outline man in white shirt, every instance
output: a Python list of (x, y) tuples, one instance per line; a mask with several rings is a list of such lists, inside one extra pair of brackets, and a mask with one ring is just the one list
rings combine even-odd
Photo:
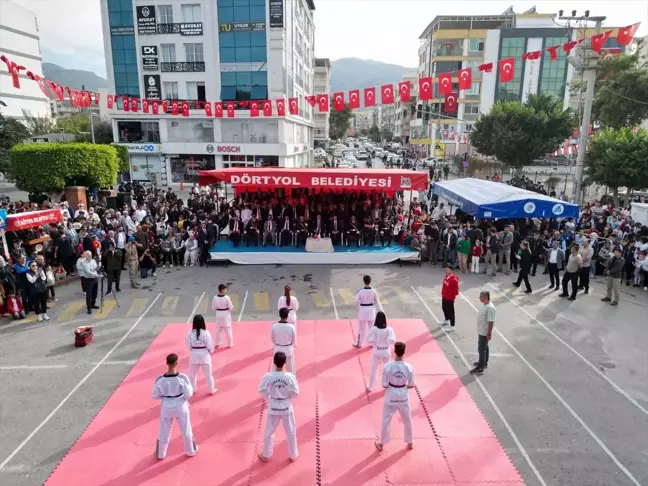
[(137, 223), (141, 223), (147, 215), (147, 211), (145, 209), (143, 204), (140, 204), (138, 208), (135, 212), (135, 218), (137, 222)]
[(78, 260), (76, 265), (79, 276), (83, 279), (83, 285), (86, 295), (86, 305), (88, 314), (92, 314), (92, 309), (99, 309), (96, 303), (98, 292), (98, 283), (99, 275), (97, 272), (97, 262), (92, 257), (92, 253), (89, 251), (85, 251)]
[(362, 347), (369, 330), (374, 323), (375, 315), (375, 308), (379, 302), (377, 293), (371, 286), (371, 278), (368, 274), (363, 277), (364, 287), (356, 293), (356, 303), (358, 314), (358, 337), (357, 342), (352, 345), (357, 348)]
[(296, 330), (294, 325), (288, 322), (289, 313), (290, 313), (289, 309), (284, 307), (279, 310), (279, 314), (280, 320), (272, 325), (271, 330), (271, 340), (273, 345), (274, 353), (282, 352), (286, 355), (288, 364), (287, 368), (290, 373), (295, 373), (294, 348), (296, 340)]
[(474, 368), (469, 372), (472, 374), (481, 375), (488, 366), (489, 352), (489, 341), (491, 340), (495, 317), (495, 307), (490, 300), (490, 292), (486, 291), (482, 291), (479, 296), (480, 301), (483, 305), (477, 316), (478, 348), (479, 361), (474, 363)]
[(79, 203), (78, 205), (78, 209), (76, 210), (74, 214), (74, 218), (77, 219), (80, 217), (87, 218), (87, 212), (84, 207), (84, 205), (83, 203)]

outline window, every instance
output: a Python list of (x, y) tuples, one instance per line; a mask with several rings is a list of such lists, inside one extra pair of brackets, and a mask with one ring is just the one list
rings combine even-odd
[(203, 43), (193, 43), (191, 44), (184, 44), (185, 52), (185, 61), (190, 62), (204, 62)]
[(474, 95), (479, 95), (480, 93), (480, 87), (481, 87), (480, 83), (472, 83), (472, 85), (471, 89), (466, 91), (465, 94)]
[(470, 68), (475, 69), (484, 62), (480, 61), (482, 60), (467, 60), (465, 64), (466, 68)]
[(515, 68), (515, 75), (513, 81), (506, 83), (500, 83), (498, 73), (498, 82), (496, 86), (495, 100), (500, 100), (521, 101), (522, 84), (524, 75), (524, 70), (525, 62), (520, 59), (526, 48), (526, 38), (504, 38), (501, 44), (499, 60), (512, 57), (516, 57)]
[[(223, 63), (246, 62), (263, 63), (267, 61), (266, 32), (219, 32), (219, 43), (221, 62)], [(236, 2), (243, 1), (253, 1), (251, 0), (235, 0)]]
[[(545, 94), (549, 95), (561, 100), (564, 98), (565, 94), (567, 67), (567, 55), (563, 49), (557, 49), (558, 58), (552, 62), (549, 52), (544, 51), (541, 63), (541, 68), (539, 86), (539, 92)], [(544, 48), (550, 47), (568, 42), (568, 38), (564, 37), (552, 37), (544, 39)]]
[(160, 48), (161, 56), (161, 62), (176, 62), (175, 44), (161, 44)]
[(483, 52), (484, 50), (484, 40), (480, 39), (470, 39), (470, 44), (469, 51), (474, 52)]
[(192, 100), (206, 101), (205, 94), (205, 86), (204, 82), (186, 82), (187, 92), (187, 99)]
[(465, 103), (464, 106), (464, 114), (467, 115), (474, 115), (479, 114), (479, 105), (475, 103)]
[(198, 4), (192, 4), (188, 5), (181, 5), (182, 17), (182, 21), (185, 23), (196, 23), (201, 22), (201, 6)]
[(161, 5), (157, 7), (157, 11), (159, 16), (159, 24), (170, 24), (174, 23), (173, 20), (173, 10), (172, 5)]
[(221, 97), (224, 101), (241, 100), (264, 100), (268, 98), (267, 77), (267, 71), (249, 71), (245, 72), (239, 71), (237, 72), (225, 72), (221, 73), (221, 80), (222, 86), (221, 93)]
[(178, 82), (163, 82), (163, 90), (164, 98), (167, 99), (175, 100), (179, 99), (178, 90)]
[[(113, 70), (115, 82), (115, 93), (119, 96), (140, 96), (139, 81), (137, 71), (137, 54), (134, 35), (111, 35), (111, 43), (113, 59)], [(131, 0), (110, 0), (108, 3), (109, 19), (110, 27), (133, 27), (133, 9)], [(121, 98), (118, 102), (118, 108), (121, 109)]]

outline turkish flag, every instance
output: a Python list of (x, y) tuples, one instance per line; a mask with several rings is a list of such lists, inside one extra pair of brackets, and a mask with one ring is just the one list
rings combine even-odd
[(318, 106), (320, 113), (327, 112), (329, 112), (329, 98), (328, 94), (320, 94), (318, 95), (317, 96), (317, 100)]
[(305, 96), (306, 101), (313, 107), (315, 107), (317, 100), (316, 96)]
[(285, 108), (285, 99), (281, 98), (282, 99), (277, 99), (275, 100), (277, 109), (278, 116), (285, 116), (286, 113)]
[(537, 60), (541, 58), (542, 56), (542, 51), (538, 50), (537, 51), (533, 51), (527, 52), (522, 55), (522, 59), (525, 60)]
[(223, 116), (223, 106), (222, 102), (215, 102), (214, 105), (214, 116), (217, 118), (222, 118)]
[(232, 118), (236, 117), (235, 116), (235, 103), (233, 102), (227, 102), (226, 105), (227, 117)]
[(335, 111), (343, 111), (344, 109), (345, 104), (344, 99), (344, 93), (342, 92), (335, 92), (337, 93), (333, 93), (334, 107)]
[(156, 115), (159, 113), (159, 101), (157, 100), (153, 100), (151, 103), (152, 108), (152, 112), (155, 116)]
[(364, 91), (364, 106), (367, 107), (375, 106), (376, 98), (375, 92), (375, 88), (365, 88)]
[[(49, 98), (49, 94), (46, 89), (44, 79), (37, 75), (34, 75), (31, 71), (27, 71), (27, 76), (31, 79), (37, 82), (38, 85), (41, 90), (44, 94), (45, 96)], [(98, 99), (99, 95), (100, 94), (96, 93), (97, 98), (97, 102), (98, 104)]]
[(616, 39), (618, 44), (622, 46), (626, 46), (631, 43), (641, 23), (638, 23), (619, 29)]
[(142, 102), (142, 109), (143, 113), (149, 113), (149, 103), (148, 99), (143, 99)]
[(168, 113), (169, 106), (169, 102), (167, 100), (163, 100), (165, 101), (162, 101), (162, 112), (164, 113)]
[(181, 108), (182, 116), (187, 117), (189, 116), (190, 108), (189, 102), (187, 101), (183, 101), (181, 105)]
[(107, 108), (112, 110), (114, 101), (114, 96), (112, 95), (107, 95)]
[(10, 60), (4, 55), (0, 57), (0, 58), (7, 66), (8, 71), (12, 78), (12, 81), (14, 88), (20, 89), (19, 72), (26, 69), (25, 67), (17, 64), (13, 61)]
[(389, 84), (390, 85), (385, 85), (381, 86), (381, 103), (384, 104), (393, 104), (394, 102), (394, 96), (393, 85)]
[(360, 107), (360, 101), (359, 97), (360, 95), (360, 91), (358, 90), (353, 90), (349, 92), (349, 108), (354, 109), (359, 109)]
[(273, 115), (272, 103), (270, 100), (267, 100), (263, 101), (263, 112), (264, 116), (268, 117)]
[(472, 68), (466, 68), (458, 71), (458, 82), (460, 90), (470, 90), (472, 87)]
[(409, 102), (410, 100), (411, 85), (410, 81), (403, 81), (398, 83), (398, 87), (400, 96), (400, 101), (403, 102)]
[(130, 111), (130, 99), (127, 97), (123, 97), (122, 103), (123, 111), (128, 112)]
[(478, 66), (479, 71), (485, 73), (491, 73), (493, 68), (493, 63), (491, 62), (489, 63), (485, 63)]
[(450, 94), (446, 94), (445, 99), (444, 112), (447, 113), (452, 113), (457, 111), (457, 102), (458, 94), (456, 93), (448, 93)]
[(571, 50), (579, 44), (583, 42), (586, 39), (583, 38), (572, 41), (563, 44), (563, 50), (568, 54), (570, 54)]
[[(94, 99), (95, 105), (99, 105), (100, 97), (100, 93), (96, 92), (97, 93), (93, 93), (94, 97)], [(43, 89), (42, 87), (41, 89)]]
[(432, 100), (432, 77), (425, 77), (419, 79), (419, 97), (421, 101)]
[(613, 31), (609, 29), (608, 31), (598, 34), (593, 35), (591, 38), (591, 47), (594, 52), (600, 52), (604, 45), (607, 41)]
[(515, 76), (515, 57), (499, 60), (499, 83), (505, 83), (509, 82), (513, 80)]
[(550, 53), (550, 60), (555, 60), (558, 58), (558, 54), (557, 49), (561, 46), (554, 46), (544, 49)]
[(179, 110), (179, 106), (178, 101), (172, 101), (171, 106), (171, 111), (172, 115), (178, 115)]
[(205, 107), (205, 113), (207, 117), (212, 117), (212, 109), (211, 102), (205, 102), (204, 109)]
[(299, 109), (298, 102), (298, 98), (289, 98), (289, 111), (290, 115), (298, 115), (298, 107)]
[(438, 76), (439, 90), (439, 94), (450, 94), (452, 91), (452, 73), (445, 73)]
[(252, 101), (250, 105), (250, 116), (253, 117), (258, 117), (259, 115), (259, 105), (258, 101)]
[(134, 98), (132, 98), (131, 101), (131, 108), (133, 112), (138, 112), (139, 110), (139, 106), (138, 99)]

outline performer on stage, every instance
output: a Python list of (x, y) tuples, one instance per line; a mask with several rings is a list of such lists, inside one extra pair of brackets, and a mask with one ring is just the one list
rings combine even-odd
[(387, 321), (385, 313), (381, 311), (376, 314), (374, 326), (370, 330), (366, 341), (373, 346), (372, 355), (372, 360), (369, 381), (367, 389), (370, 393), (373, 389), (377, 373), (378, 367), (388, 362), (390, 358), (390, 348), (396, 341), (395, 333), (391, 327), (387, 325)]
[(280, 320), (272, 325), (271, 330), (271, 338), (274, 348), (274, 353), (281, 352), (287, 356), (288, 364), (288, 371), (295, 374), (294, 348), (296, 341), (296, 329), (294, 325), (288, 321), (290, 312), (288, 308), (284, 307), (279, 310)]
[(288, 322), (292, 323), (296, 327), (296, 322), (297, 318), (296, 313), (299, 309), (299, 303), (297, 299), (293, 296), (291, 296), (291, 286), (286, 285), (284, 289), (284, 295), (279, 298), (278, 303), (278, 310), (281, 310), (283, 308), (288, 308), (289, 310)]
[(185, 454), (190, 457), (195, 455), (199, 448), (195, 442), (190, 421), (189, 406), (188, 400), (193, 394), (193, 389), (187, 376), (177, 372), (178, 358), (177, 354), (169, 354), (166, 359), (168, 369), (166, 373), (157, 378), (153, 388), (152, 397), (161, 400), (159, 431), (155, 454), (156, 459), (165, 459), (167, 452), (173, 419), (177, 421), (183, 438)]
[(396, 342), (394, 346), (395, 359), (383, 366), (382, 386), (386, 389), (384, 400), (382, 422), (380, 439), (375, 442), (375, 447), (382, 452), (384, 444), (388, 443), (390, 439), (390, 425), (393, 415), (398, 410), (404, 425), (404, 440), (408, 445), (409, 450), (413, 448), (413, 437), (411, 413), (409, 398), (409, 389), (415, 386), (413, 367), (403, 360), (406, 347), (405, 343)]
[(197, 391), (197, 379), (198, 369), (201, 368), (209, 389), (210, 394), (214, 394), (216, 390), (212, 373), (211, 353), (213, 353), (215, 348), (211, 334), (206, 329), (205, 321), (203, 315), (196, 315), (193, 319), (193, 329), (189, 332), (186, 340), (186, 344), (190, 352), (189, 380), (194, 391)]
[(284, 371), (286, 356), (284, 352), (276, 352), (273, 359), (276, 370), (268, 373), (264, 376), (259, 387), (259, 393), (268, 403), (268, 416), (264, 433), (263, 451), (258, 455), (261, 461), (266, 462), (273, 456), (274, 438), (276, 429), (281, 421), (287, 437), (288, 453), (290, 461), (294, 462), (298, 456), (295, 419), (291, 399), (299, 395), (299, 387), (295, 374)]
[(356, 304), (358, 312), (358, 340), (353, 346), (357, 348), (362, 347), (366, 336), (369, 329), (373, 324), (375, 317), (375, 306), (377, 306), (379, 302), (377, 293), (371, 286), (371, 277), (368, 275), (363, 276), (364, 288), (358, 291), (356, 297)]
[(214, 298), (212, 302), (212, 309), (216, 314), (216, 322), (217, 330), (216, 343), (215, 347), (218, 348), (222, 341), (222, 334), (225, 333), (227, 335), (228, 347), (234, 346), (232, 331), (232, 318), (231, 313), (233, 309), (233, 305), (230, 298), (226, 295), (228, 288), (225, 284), (220, 284), (218, 288), (219, 293)]

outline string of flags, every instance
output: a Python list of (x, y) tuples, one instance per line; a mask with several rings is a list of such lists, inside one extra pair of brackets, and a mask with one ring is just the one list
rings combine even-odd
[[(299, 115), (299, 98), (293, 97), (286, 99), (237, 101), (192, 101), (141, 99), (137, 97), (112, 95), (107, 95), (107, 109), (115, 109), (121, 97), (123, 112), (131, 112), (157, 115), (163, 113), (188, 117), (192, 108), (204, 109), (207, 117), (224, 118), (235, 118), (236, 108), (249, 109), (250, 117), (272, 117), (275, 109), (278, 116)], [(64, 101), (66, 92), (73, 107), (84, 108), (99, 104), (100, 98), (99, 93), (72, 89), (41, 77), (12, 61), (5, 55), (1, 55), (0, 60), (6, 64), (14, 87), (20, 89), (20, 73), (24, 71), (27, 77), (38, 84), (45, 96)], [(397, 94), (401, 102), (411, 101), (411, 81), (400, 81), (395, 89), (392, 83), (380, 87), (380, 101), (375, 87), (350, 90), (347, 97), (345, 92), (336, 92), (332, 94), (333, 110), (344, 111), (347, 100), (350, 109), (359, 109), (361, 96), (365, 107), (372, 107), (378, 103), (386, 105), (395, 103)], [(444, 98), (444, 113), (456, 113), (459, 96), (459, 91), (472, 89), (473, 67), (437, 75), (438, 91)], [(548, 52), (552, 61), (557, 60), (561, 48), (568, 56), (575, 47), (588, 39), (584, 37), (563, 44), (525, 53), (518, 59), (511, 57), (497, 61), (499, 83), (507, 83), (514, 80), (516, 63), (520, 61), (532, 61), (541, 59), (544, 51)], [(418, 96), (420, 101), (429, 101), (434, 98), (433, 87), (433, 76), (418, 79)], [(320, 112), (330, 112), (330, 100), (328, 92), (305, 96), (305, 100), (313, 107), (317, 106)], [(618, 30), (616, 41), (619, 46), (629, 46), (641, 23), (637, 23)], [(592, 50), (597, 53), (605, 53), (604, 46), (614, 30), (608, 30), (591, 36), (590, 41)], [(493, 72), (494, 62), (487, 62), (476, 67), (479, 72), (489, 74)], [(453, 79), (456, 75), (458, 90), (454, 92)]]

